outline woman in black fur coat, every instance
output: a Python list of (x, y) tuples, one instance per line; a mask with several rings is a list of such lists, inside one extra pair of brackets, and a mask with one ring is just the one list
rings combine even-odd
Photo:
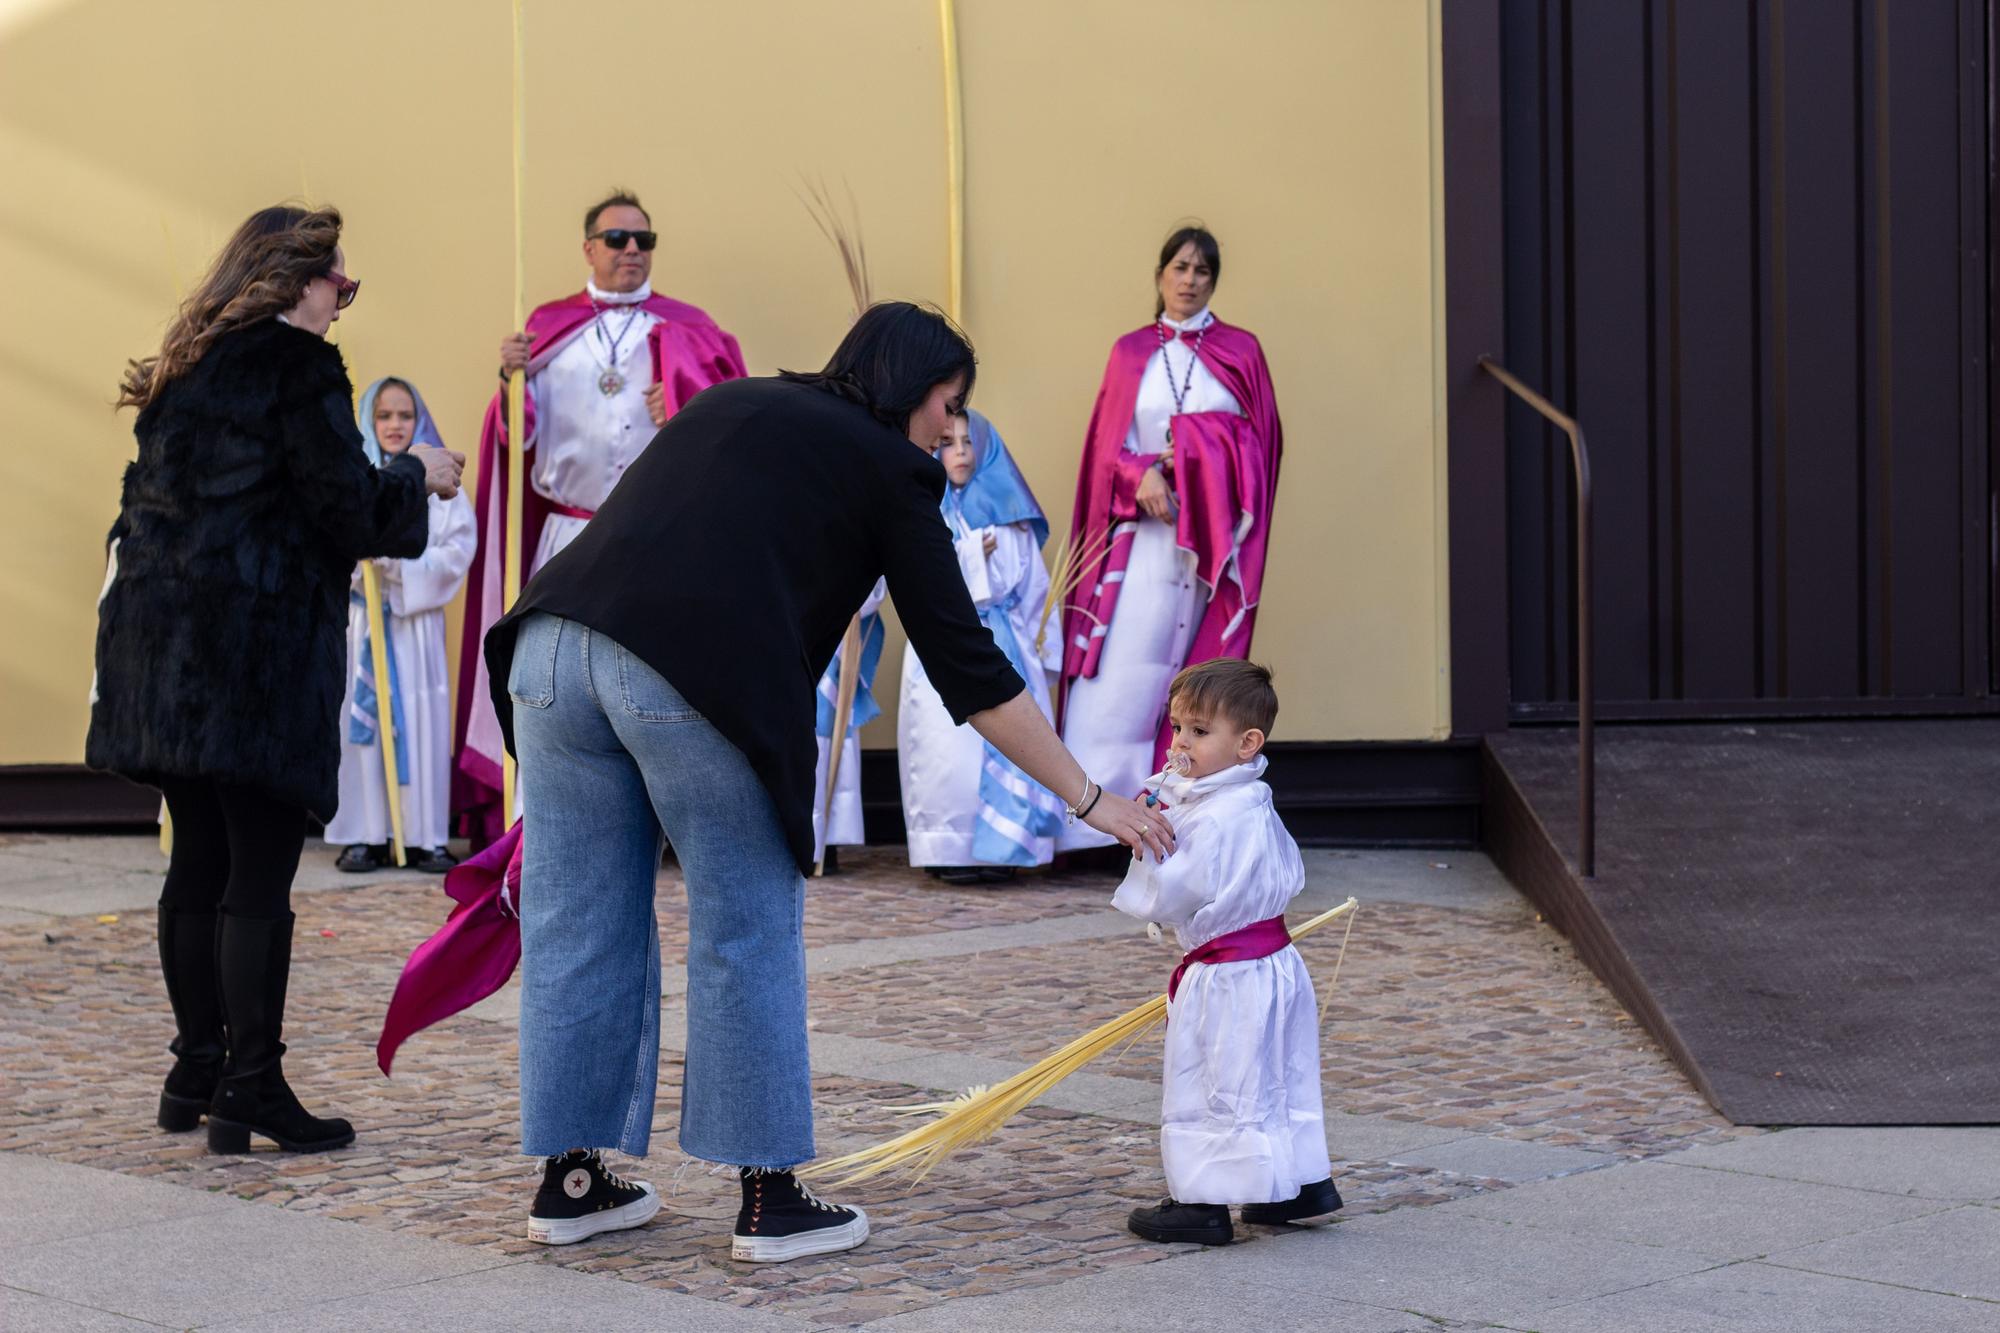
[(323, 336), (359, 287), (344, 275), (337, 210), (263, 209), (243, 224), (171, 325), (158, 355), (129, 367), (118, 404), (137, 408), (138, 459), (127, 468), (100, 609), (88, 764), (162, 788), (174, 828), (173, 850), (158, 911), (161, 960), (177, 1031), (158, 1118), (165, 1129), (192, 1130), (206, 1113), (212, 1151), (247, 1151), (252, 1130), (293, 1151), (342, 1147), (354, 1138), (348, 1121), (307, 1115), (283, 1078), (281, 1032), (293, 926), (289, 897), (310, 815), (334, 814), (350, 574), (360, 558), (421, 555), (427, 536), (427, 494), (455, 495), (463, 456), (415, 447), (379, 470), (368, 462), (352, 414), (352, 391), (340, 353)]

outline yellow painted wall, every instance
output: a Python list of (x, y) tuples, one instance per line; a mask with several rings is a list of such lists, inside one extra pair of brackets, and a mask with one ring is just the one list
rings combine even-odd
[[(1150, 272), (1159, 238), (1182, 215), (1205, 217), (1226, 246), (1217, 312), (1258, 332), (1269, 354), (1289, 438), (1256, 655), (1278, 668), (1287, 739), (1426, 738), (1444, 729), (1441, 445), (1436, 433), (1432, 5), (1409, 0), (1266, 0), (1224, 8), (1191, 0), (959, 0), (968, 172), (966, 324), (982, 355), (977, 405), (996, 420), (1063, 535), (1083, 429), (1110, 341), (1151, 315)], [(302, 190), (347, 212), (349, 270), (365, 287), (337, 334), (359, 380), (394, 371), (421, 384), (451, 444), (471, 447), (512, 302), (508, 7), (497, 0), (364, 0), (310, 8), (236, 0), (0, 0), (0, 514), (0, 764), (80, 759), (102, 547), (131, 442), (130, 415), (109, 410), (123, 358), (152, 350), (175, 298), (242, 215)], [(879, 295), (943, 302), (946, 282), (944, 130), (935, 0), (750, 0), (735, 6), (664, 3), (603, 12), (528, 0), (528, 279), (534, 301), (580, 286), (580, 209), (612, 184), (639, 191), (663, 235), (655, 286), (705, 307), (740, 337), (753, 373), (819, 364), (845, 327), (848, 300), (834, 258), (794, 195), (803, 176), (853, 190)], [(892, 645), (878, 693), (892, 709), (901, 648)], [(894, 744), (887, 718), (867, 740)]]

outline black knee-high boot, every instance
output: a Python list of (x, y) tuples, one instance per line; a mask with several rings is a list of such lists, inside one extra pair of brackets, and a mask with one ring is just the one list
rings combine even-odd
[(217, 978), (217, 911), (210, 910), (181, 910), (162, 904), (158, 910), (158, 942), (163, 975), (177, 1031), (169, 1050), (178, 1058), (165, 1080), (157, 1116), (159, 1126), (174, 1133), (195, 1130), (212, 1101), (222, 1073), (226, 1049)]
[(281, 1039), (294, 924), (292, 914), (274, 919), (240, 917), (222, 913), (219, 974), (230, 1050), (208, 1119), (208, 1145), (213, 1153), (249, 1152), (252, 1132), (272, 1139), (286, 1151), (318, 1151), (346, 1146), (354, 1140), (354, 1131), (346, 1119), (323, 1119), (306, 1113), (284, 1078), (280, 1062), (286, 1048)]

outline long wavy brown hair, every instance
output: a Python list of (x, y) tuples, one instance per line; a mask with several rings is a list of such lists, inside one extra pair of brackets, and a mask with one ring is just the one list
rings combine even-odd
[(331, 206), (316, 209), (284, 205), (262, 209), (245, 220), (223, 249), (198, 287), (184, 300), (167, 331), (157, 355), (127, 364), (116, 406), (143, 409), (173, 380), (195, 365), (220, 335), (290, 309), (301, 300), (310, 281), (331, 272), (343, 225), (339, 211)]

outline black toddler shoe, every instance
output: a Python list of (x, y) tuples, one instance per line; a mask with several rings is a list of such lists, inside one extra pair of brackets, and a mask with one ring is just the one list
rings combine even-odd
[(406, 852), (407, 868), (423, 873), (443, 875), (459, 864), (457, 860), (445, 847), (432, 848), (409, 848)]
[(1328, 1179), (1304, 1186), (1294, 1199), (1272, 1203), (1246, 1204), (1241, 1209), (1242, 1220), (1247, 1224), (1280, 1225), (1326, 1216), (1343, 1208), (1343, 1202), (1332, 1180)]
[(355, 873), (370, 873), (391, 865), (393, 860), (390, 850), (386, 844), (354, 844), (346, 847), (336, 860), (336, 868), (342, 872)]
[(601, 1232), (639, 1227), (656, 1216), (661, 1204), (652, 1184), (624, 1180), (606, 1167), (598, 1150), (574, 1150), (546, 1159), (543, 1179), (531, 1207), (527, 1233), (529, 1240), (550, 1245), (570, 1245)]
[(1146, 1240), (1167, 1243), (1192, 1243), (1213, 1246), (1227, 1245), (1233, 1241), (1233, 1228), (1228, 1207), (1224, 1205), (1183, 1203), (1168, 1196), (1157, 1206), (1132, 1210), (1128, 1218), (1128, 1227), (1136, 1235)]

